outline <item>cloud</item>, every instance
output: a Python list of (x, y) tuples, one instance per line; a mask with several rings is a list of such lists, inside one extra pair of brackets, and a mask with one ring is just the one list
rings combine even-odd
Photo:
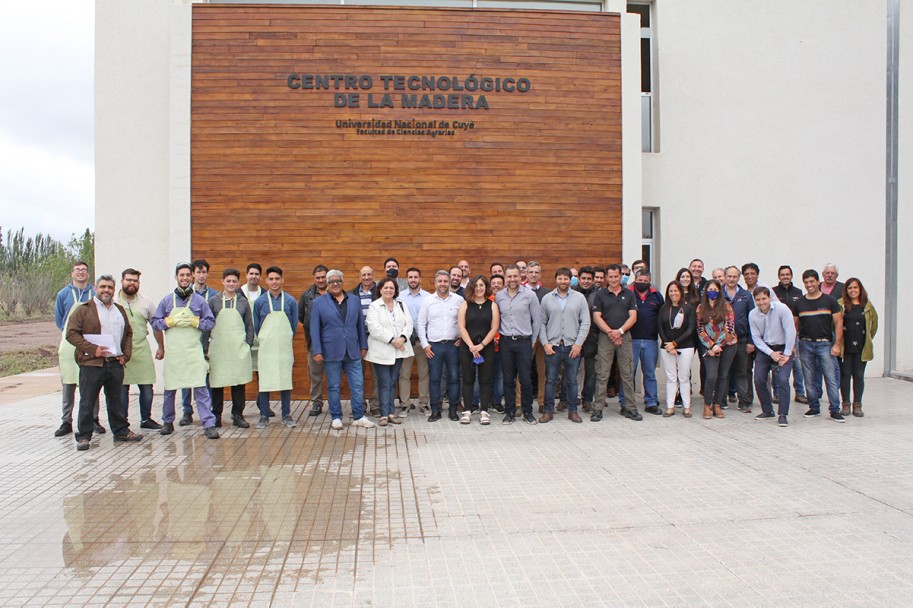
[(5, 59), (0, 64), (0, 79), (4, 92), (0, 97), (0, 217), (4, 230), (24, 226), (27, 233), (43, 232), (67, 239), (70, 233), (94, 226), (94, 146), (93, 95), (94, 63), (94, 1), (49, 1), (12, 3), (4, 7), (4, 18), (0, 22), (0, 52)]

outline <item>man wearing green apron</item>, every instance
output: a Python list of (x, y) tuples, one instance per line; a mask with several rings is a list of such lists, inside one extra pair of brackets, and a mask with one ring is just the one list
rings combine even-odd
[[(71, 275), (72, 283), (58, 291), (55, 302), (55, 322), (61, 333), (61, 339), (58, 350), (59, 366), (62, 385), (62, 413), (61, 424), (54, 434), (57, 438), (73, 432), (72, 421), (76, 388), (79, 378), (79, 369), (75, 357), (75, 349), (66, 339), (66, 324), (76, 305), (90, 300), (95, 294), (93, 287), (89, 283), (89, 272), (87, 262), (78, 261), (73, 265)], [(100, 434), (105, 432), (98, 419), (98, 401), (94, 405), (95, 418), (95, 433)]]
[[(155, 311), (155, 304), (148, 298), (139, 293), (141, 272), (132, 268), (122, 271), (122, 288), (118, 295), (117, 301), (126, 311), (133, 333), (133, 349), (131, 359), (125, 364), (123, 386), (121, 397), (125, 417), (129, 420), (129, 387), (137, 384), (139, 392), (140, 424), (141, 429), (159, 430), (163, 427), (151, 417), (151, 408), (153, 397), (153, 385), (156, 379), (156, 372), (153, 361), (153, 357), (148, 340), (149, 327)], [(157, 345), (155, 358), (161, 360), (164, 355), (164, 341), (163, 332), (155, 330), (153, 332)]]
[(173, 293), (166, 295), (158, 306), (152, 320), (153, 329), (165, 332), (165, 340), (163, 414), (163, 427), (159, 433), (166, 435), (173, 433), (174, 427), (176, 390), (183, 388), (192, 389), (205, 434), (209, 439), (217, 439), (219, 435), (211, 408), (211, 398), (206, 383), (208, 368), (202, 345), (202, 332), (210, 331), (216, 322), (207, 302), (192, 289), (192, 265), (182, 262), (176, 268), (177, 286)]
[(210, 298), (209, 305), (216, 319), (215, 326), (208, 336), (209, 344), (210, 383), (212, 398), (212, 406), (217, 428), (221, 427), (221, 418), (224, 401), (224, 387), (230, 387), (232, 402), (232, 421), (235, 426), (242, 428), (250, 428), (243, 416), (243, 411), (245, 404), (245, 386), (252, 378), (251, 346), (254, 340), (254, 331), (250, 306), (246, 297), (238, 291), (240, 283), (240, 271), (233, 268), (226, 268), (222, 275), (223, 292)]
[[(193, 261), (191, 265), (193, 278), (193, 288), (194, 292), (201, 296), (207, 304), (212, 297), (218, 294), (216, 290), (208, 286), (207, 282), (210, 265), (205, 259), (198, 259)], [(190, 389), (182, 389), (181, 394), (183, 415), (179, 422), (179, 426), (186, 426), (192, 424), (192, 416), (191, 393)], [(203, 344), (204, 357), (207, 356), (208, 342), (208, 336)], [(206, 386), (209, 390), (208, 376)]]
[(294, 357), (292, 340), (298, 325), (298, 307), (295, 299), (282, 290), (283, 280), (283, 270), (277, 266), (272, 266), (266, 269), (268, 292), (263, 294), (257, 301), (254, 308), (254, 324), (259, 340), (258, 370), (259, 380), (258, 404), (262, 415), (255, 428), (262, 429), (268, 425), (269, 417), (269, 392), (280, 391), (282, 422), (288, 427), (297, 426), (290, 414), (290, 406)]

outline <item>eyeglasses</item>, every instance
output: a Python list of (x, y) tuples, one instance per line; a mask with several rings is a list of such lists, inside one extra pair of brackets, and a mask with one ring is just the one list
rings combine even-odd
[(344, 282), (341, 280), (337, 279), (327, 280), (328, 285), (329, 284), (341, 284)]

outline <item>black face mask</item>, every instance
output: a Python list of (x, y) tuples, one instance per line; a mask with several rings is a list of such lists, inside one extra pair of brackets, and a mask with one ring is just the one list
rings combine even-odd
[(391, 268), (386, 271), (386, 277), (394, 279), (398, 277), (398, 269), (396, 268)]
[(641, 293), (645, 292), (649, 289), (650, 285), (646, 283), (635, 283), (634, 285), (636, 290)]
[(192, 284), (186, 288), (182, 288), (179, 286), (175, 288), (174, 293), (179, 297), (183, 299), (188, 298), (193, 292)]

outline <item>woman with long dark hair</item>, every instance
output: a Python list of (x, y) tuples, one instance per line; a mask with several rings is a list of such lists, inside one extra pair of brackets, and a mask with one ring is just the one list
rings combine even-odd
[(461, 424), (470, 424), (471, 420), (474, 387), (477, 371), (479, 386), (480, 414), (480, 423), (484, 425), (490, 424), (489, 409), (492, 398), (492, 381), (495, 357), (495, 346), (494, 341), (499, 329), (500, 319), (499, 309), (488, 296), (492, 295), (489, 281), (484, 275), (478, 275), (469, 280), (465, 289), (465, 300), (460, 306), (458, 313), (458, 326), (461, 338), (459, 353), (462, 381), (462, 392), (464, 409), (459, 420)]
[(705, 419), (725, 417), (720, 404), (727, 398), (730, 368), (736, 353), (737, 336), (735, 330), (735, 320), (733, 310), (723, 296), (720, 281), (713, 279), (707, 282), (698, 310), (697, 319), (698, 332), (701, 343), (706, 350), (703, 356), (706, 373), (704, 396), (705, 407), (703, 415)]
[(659, 335), (663, 349), (660, 353), (664, 370), (666, 374), (666, 410), (663, 417), (674, 416), (674, 401), (677, 389), (680, 393), (684, 406), (683, 417), (691, 418), (691, 365), (694, 352), (694, 337), (696, 333), (696, 309), (684, 299), (685, 290), (679, 281), (672, 281), (667, 285), (664, 304), (658, 312), (659, 326)]
[(368, 350), (364, 359), (372, 364), (377, 383), (381, 416), (378, 423), (382, 427), (391, 424), (401, 424), (401, 419), (394, 416), (394, 407), (396, 384), (403, 359), (414, 355), (409, 338), (412, 334), (413, 324), (411, 315), (401, 302), (397, 301), (398, 285), (394, 278), (384, 276), (375, 287), (375, 293), (378, 297), (369, 305), (366, 320), (368, 335)]
[[(700, 305), (701, 299), (701, 295), (694, 281), (691, 273), (688, 268), (681, 268), (676, 275), (675, 281), (679, 283), (683, 290), (683, 299), (685, 303), (689, 304), (696, 309)], [(697, 337), (695, 333), (695, 339), (697, 342)]]
[(864, 416), (862, 409), (862, 397), (864, 389), (864, 375), (867, 362), (873, 359), (873, 347), (872, 340), (878, 330), (878, 315), (868, 298), (867, 292), (859, 279), (854, 277), (847, 280), (843, 289), (843, 295), (838, 301), (843, 310), (843, 341), (840, 358), (841, 364), (840, 372), (842, 403), (841, 414), (846, 417), (850, 415), (850, 391), (852, 382), (852, 415), (858, 417)]

